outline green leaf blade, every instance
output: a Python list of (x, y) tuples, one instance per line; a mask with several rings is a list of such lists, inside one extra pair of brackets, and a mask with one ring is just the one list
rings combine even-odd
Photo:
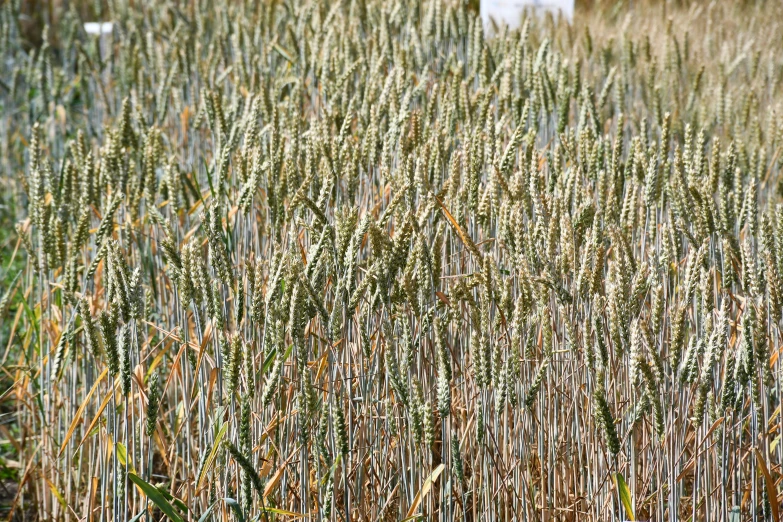
[(184, 522), (183, 518), (179, 515), (165, 497), (158, 489), (139, 477), (134, 473), (129, 473), (128, 476), (134, 483), (168, 518), (174, 522)]

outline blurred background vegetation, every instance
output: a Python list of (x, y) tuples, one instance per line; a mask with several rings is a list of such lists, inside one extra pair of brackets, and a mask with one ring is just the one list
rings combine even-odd
[[(38, 46), (41, 42), (41, 30), (45, 24), (55, 21), (69, 11), (73, 10), (85, 21), (106, 21), (106, 9), (100, 0), (11, 0), (20, 3), (20, 24), (30, 46)], [(663, 16), (667, 16), (667, 11), (705, 4), (702, 0), (575, 0), (577, 18), (573, 21), (578, 24), (578, 15), (588, 12), (606, 17), (615, 17), (632, 9), (645, 8), (643, 9), (658, 8)], [(480, 6), (480, 0), (464, 0), (472, 11), (479, 12)], [(731, 0), (737, 4), (754, 4), (765, 3), (765, 0)], [(175, 2), (186, 7), (192, 0)]]

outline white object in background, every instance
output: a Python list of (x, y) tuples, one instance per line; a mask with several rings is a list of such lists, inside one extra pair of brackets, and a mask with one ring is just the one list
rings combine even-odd
[[(97, 36), (99, 56), (102, 62), (109, 54), (113, 30), (113, 22), (86, 22), (83, 26), (85, 32), (89, 35)], [(110, 80), (108, 68), (101, 73), (106, 83)]]
[(111, 33), (113, 29), (113, 22), (85, 22), (84, 25), (84, 29), (87, 34), (96, 35), (102, 35)]
[(556, 16), (559, 10), (568, 21), (573, 19), (575, 5), (575, 0), (481, 0), (480, 7), (480, 14), (485, 28), (491, 27), (491, 19), (499, 26), (508, 25), (510, 29), (518, 28), (521, 24), (522, 16), (526, 8), (543, 15), (547, 10)]

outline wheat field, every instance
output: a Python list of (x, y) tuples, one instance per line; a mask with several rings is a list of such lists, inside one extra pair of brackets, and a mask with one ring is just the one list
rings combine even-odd
[[(578, 8), (574, 21), (527, 12), (519, 29), (483, 24), (474, 7), (461, 0), (106, 1), (32, 4), (8, 0), (0, 6), (0, 341), (0, 516), (11, 521), (133, 522), (284, 521), (780, 521), (782, 492), (783, 316), (783, 20), (776, 2), (597, 2)], [(87, 21), (112, 21), (110, 32), (100, 37), (84, 30)]]

